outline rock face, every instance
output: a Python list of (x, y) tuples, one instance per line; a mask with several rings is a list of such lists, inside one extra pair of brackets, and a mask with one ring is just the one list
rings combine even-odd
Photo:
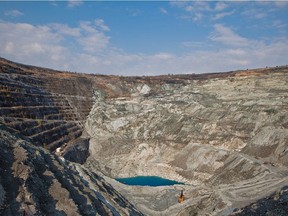
[[(182, 75), (147, 77), (122, 77), (68, 73), (18, 64), (0, 58), (0, 138), (1, 150), (6, 154), (1, 154), (0, 203), (0, 214), (20, 215), (24, 214), (47, 215), (96, 215), (141, 215), (140, 211), (147, 215), (228, 215), (249, 211), (249, 207), (242, 208), (280, 190), (285, 195), (288, 182), (288, 114), (288, 66), (281, 67), (201, 75)], [(114, 177), (131, 177), (139, 175), (154, 175), (186, 183), (186, 185), (151, 188), (126, 186), (115, 181)], [(187, 200), (178, 204), (177, 199), (182, 189)]]
[(92, 95), (93, 90), (89, 75), (77, 75), (69, 73), (61, 73), (47, 69), (39, 68), (18, 64), (1, 59), (0, 70), (0, 147), (1, 151), (0, 160), (0, 215), (106, 215), (143, 215), (136, 209), (129, 202), (101, 177), (97, 171), (91, 172), (81, 165), (66, 161), (63, 157), (73, 162), (84, 163), (89, 154), (89, 138), (83, 132), (83, 126), (93, 103)]
[(1, 215), (97, 215), (143, 215), (138, 211), (122, 196), (110, 185), (104, 181), (104, 179), (95, 173), (92, 173), (81, 165), (68, 162), (44, 149), (36, 146), (13, 135), (2, 127), (0, 127), (0, 146), (2, 153), (0, 157), (0, 174), (0, 203), (1, 207), (0, 212)]
[[(91, 135), (91, 154), (102, 163), (98, 165), (103, 170), (107, 170), (106, 174), (113, 177), (124, 177), (138, 175), (151, 175), (158, 170), (162, 170), (164, 177), (175, 175), (176, 180), (193, 181), (194, 183), (206, 181), (223, 183), (234, 179), (211, 178), (215, 172), (220, 173), (225, 169), (230, 169), (242, 176), (241, 172), (251, 172), (246, 174), (248, 178), (254, 177), (266, 170), (258, 163), (258, 159), (262, 159), (270, 163), (286, 166), (288, 162), (286, 148), (288, 137), (287, 124), (288, 120), (287, 111), (288, 106), (287, 91), (287, 69), (277, 70), (270, 74), (259, 72), (255, 74), (240, 74), (230, 77), (201, 80), (188, 80), (181, 83), (153, 83), (150, 88), (147, 84), (137, 83), (132, 86), (130, 96), (117, 98), (96, 99), (86, 123), (85, 129)], [(246, 161), (251, 161), (251, 166), (243, 167)], [(151, 96), (146, 95), (153, 92)], [(237, 166), (239, 170), (235, 170)]]
[[(130, 85), (129, 94), (121, 97), (105, 98), (101, 97), (95, 98), (95, 102), (86, 122), (85, 129), (91, 137), (90, 142), (90, 156), (87, 163), (101, 170), (104, 174), (113, 178), (118, 177), (128, 177), (140, 175), (156, 175), (167, 178), (188, 183), (207, 191), (212, 196), (201, 205), (207, 212), (207, 206), (213, 206), (210, 210), (216, 214), (221, 214), (270, 193), (280, 186), (287, 183), (287, 176), (288, 114), (288, 67), (236, 72), (226, 76), (181, 78), (177, 76), (169, 79), (153, 78), (135, 81)], [(159, 203), (159, 208), (154, 208), (151, 203), (156, 204), (152, 202), (144, 204), (151, 210), (162, 210), (163, 204)], [(194, 189), (188, 188), (186, 193), (191, 193), (191, 199), (203, 197), (195, 194)], [(124, 195), (133, 193), (128, 188)], [(158, 195), (152, 192), (151, 198)], [(142, 202), (140, 197), (135, 203)], [(143, 212), (149, 211), (143, 207)], [(148, 200), (147, 194), (143, 197)]]

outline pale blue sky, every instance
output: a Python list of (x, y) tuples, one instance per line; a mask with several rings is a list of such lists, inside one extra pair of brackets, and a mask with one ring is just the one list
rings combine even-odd
[(18, 62), (62, 70), (91, 73), (127, 75), (152, 75), (174, 73), (200, 73), (226, 71), (288, 64), (288, 1), (139, 1), (29, 1), (0, 1), (0, 56)]

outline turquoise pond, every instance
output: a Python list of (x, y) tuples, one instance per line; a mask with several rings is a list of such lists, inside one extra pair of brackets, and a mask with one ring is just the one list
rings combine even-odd
[(179, 184), (185, 184), (180, 182), (179, 182), (155, 176), (135, 176), (137, 177), (125, 178), (116, 178), (116, 180), (122, 183), (127, 185), (142, 186), (154, 186), (152, 187), (159, 186), (165, 186)]

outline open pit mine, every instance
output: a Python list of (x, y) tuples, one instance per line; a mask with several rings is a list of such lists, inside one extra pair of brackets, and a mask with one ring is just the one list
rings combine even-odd
[[(216, 215), (288, 215), (288, 66), (208, 74), (148, 76), (136, 77), (109, 76), (63, 72), (15, 63), (0, 57), (0, 215), (115, 215), (187, 216)], [(120, 183), (115, 179), (134, 177), (138, 176), (155, 176), (183, 183), (167, 186), (133, 186)]]

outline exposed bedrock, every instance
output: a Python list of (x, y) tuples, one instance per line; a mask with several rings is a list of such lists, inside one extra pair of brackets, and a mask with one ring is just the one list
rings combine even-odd
[(122, 215), (143, 215), (100, 176), (94, 172), (91, 172), (79, 164), (69, 162), (52, 154), (43, 148), (34, 145), (8, 132), (5, 127), (0, 127), (0, 147), (2, 153), (0, 157), (0, 207), (0, 215), (14, 216), (17, 215), (97, 215), (113, 215), (117, 216)]
[[(93, 85), (101, 84), (102, 78), (92, 84), (93, 80), (90, 75), (80, 75), (23, 65), (0, 59), (0, 148), (1, 152), (0, 159), (0, 215), (104, 215), (143, 215), (137, 209), (99, 175), (103, 175), (94, 169), (93, 173), (79, 164), (84, 163), (89, 155), (89, 137), (83, 132), (83, 126), (93, 104)], [(69, 160), (76, 163), (67, 162), (64, 158)]]
[[(132, 87), (130, 96), (113, 98), (95, 98), (95, 103), (86, 122), (85, 130), (91, 135), (90, 148), (91, 158), (99, 161), (103, 171), (107, 170), (106, 174), (115, 177), (129, 176), (145, 174), (150, 175), (160, 170), (169, 176), (174, 173), (174, 178), (183, 178), (183, 180), (208, 181), (215, 172), (219, 173), (233, 162), (233, 166), (242, 167), (248, 161), (255, 163), (253, 173), (250, 166), (246, 168), (252, 172), (247, 177), (252, 177), (262, 172), (264, 167), (259, 166), (258, 159), (279, 165), (287, 165), (288, 118), (287, 111), (288, 107), (287, 78), (286, 73), (274, 73), (269, 75), (255, 76), (235, 77), (228, 79), (212, 79), (203, 81), (193, 80), (186, 81), (182, 84), (155, 84), (151, 86), (144, 84), (136, 84)], [(148, 94), (153, 91), (153, 95)]]
[[(261, 71), (239, 73), (229, 77), (222, 77), (198, 80), (189, 79), (176, 82), (133, 83), (128, 96), (110, 98), (99, 94), (95, 98), (95, 102), (86, 122), (85, 129), (91, 137), (90, 142), (90, 156), (87, 161), (87, 165), (101, 170), (104, 174), (113, 178), (118, 177), (128, 177), (140, 175), (157, 175), (162, 177), (184, 182), (205, 189), (209, 193), (213, 193), (215, 198), (213, 202), (214, 214), (225, 214), (236, 206), (244, 205), (260, 197), (268, 195), (278, 187), (287, 184), (287, 179), (288, 111), (288, 83), (287, 68), (273, 70), (269, 73), (261, 73)], [(146, 207), (151, 210), (156, 203), (151, 200), (150, 204), (146, 203), (142, 210), (149, 213)], [(136, 195), (132, 198), (141, 207), (136, 194), (127, 189), (125, 194)], [(191, 193), (191, 202), (198, 197), (187, 188), (187, 194)], [(151, 199), (157, 193), (155, 189), (151, 194)], [(206, 207), (212, 203), (207, 199)], [(164, 204), (159, 203), (161, 211)], [(216, 199), (221, 201), (221, 206)]]
[[(26, 213), (38, 215), (93, 215), (97, 214), (108, 215), (144, 215), (225, 215), (268, 211), (272, 214), (285, 211), (282, 207), (286, 202), (288, 179), (288, 113), (288, 66), (281, 67), (200, 75), (182, 75), (147, 77), (124, 77), (82, 74), (62, 72), (14, 63), (0, 58), (0, 148), (2, 153), (0, 157), (0, 214), (11, 215), (22, 215)], [(121, 184), (112, 178), (119, 177), (130, 177), (138, 175), (154, 175), (186, 183), (182, 185), (163, 187), (134, 187)], [(184, 190), (185, 201), (178, 204), (178, 198), (180, 190)], [(265, 199), (268, 206), (265, 210)], [(274, 205), (276, 210), (272, 211)]]

